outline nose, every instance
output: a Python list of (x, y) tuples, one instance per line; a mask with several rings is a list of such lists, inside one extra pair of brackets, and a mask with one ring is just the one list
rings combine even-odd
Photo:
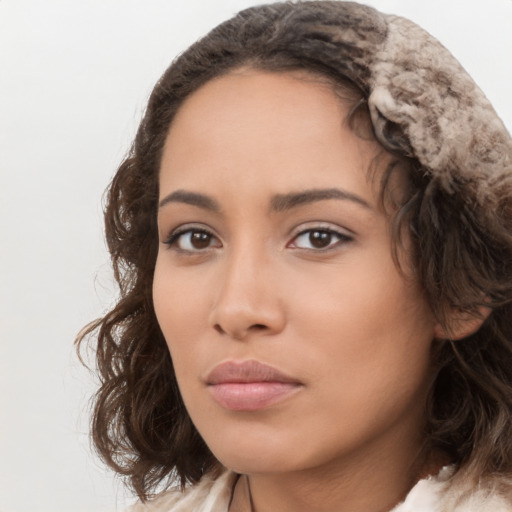
[(286, 322), (286, 317), (282, 300), (279, 296), (276, 276), (272, 268), (271, 262), (262, 255), (250, 250), (241, 251), (226, 258), (220, 271), (219, 279), (220, 285), (211, 310), (209, 321), (211, 326), (221, 334), (237, 340), (244, 340), (255, 335), (266, 335), (277, 334), (283, 330)]

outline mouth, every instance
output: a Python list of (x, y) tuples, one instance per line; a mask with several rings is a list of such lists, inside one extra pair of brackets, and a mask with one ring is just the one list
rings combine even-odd
[(254, 360), (240, 362), (230, 361), (217, 365), (208, 376), (205, 382), (213, 399), (224, 408), (235, 411), (255, 411), (269, 407), (282, 401), (296, 393), (302, 386), (301, 382), (270, 366)]

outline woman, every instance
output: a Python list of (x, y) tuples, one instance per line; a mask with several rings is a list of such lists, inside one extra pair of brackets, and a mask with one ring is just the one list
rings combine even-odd
[[(107, 238), (121, 295), (113, 310), (88, 328), (82, 336), (97, 330), (97, 362), (103, 382), (97, 396), (92, 430), (96, 447), (109, 465), (128, 479), (142, 501), (134, 510), (217, 511), (505, 511), (512, 508), (512, 141), (485, 97), (457, 62), (438, 42), (411, 22), (350, 2), (306, 2), (249, 8), (218, 27), (179, 57), (156, 84), (131, 151), (111, 183), (105, 216)], [(177, 480), (182, 487), (150, 498)]]

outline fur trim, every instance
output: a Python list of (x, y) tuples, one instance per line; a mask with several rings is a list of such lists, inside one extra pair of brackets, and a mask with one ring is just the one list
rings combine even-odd
[(178, 489), (165, 492), (155, 499), (145, 503), (137, 503), (130, 508), (128, 512), (227, 512), (234, 484), (239, 476), (235, 473), (227, 471), (215, 480), (207, 476), (203, 477), (200, 482), (182, 492)]
[(444, 467), (437, 476), (419, 481), (410, 492), (404, 502), (395, 507), (391, 512), (510, 512), (512, 508), (511, 502), (498, 492), (495, 484), (491, 479), (476, 487), (466, 484), (463, 478), (451, 479), (454, 472), (454, 467)]
[(453, 192), (455, 184), (467, 184), (478, 204), (494, 205), (505, 185), (508, 191), (512, 185), (512, 140), (504, 125), (483, 93), (451, 53), (432, 36), (409, 20), (395, 16), (387, 16), (388, 34), (384, 43), (377, 52), (372, 70), (372, 80), (369, 104), (373, 123), (378, 137), (382, 138), (392, 123), (400, 125), (408, 136), (413, 154), (430, 172), (446, 191)]
[[(391, 512), (510, 512), (512, 508), (512, 501), (508, 500), (497, 491), (494, 481), (490, 480), (475, 488), (464, 484), (464, 479), (451, 479), (454, 472), (453, 467), (444, 467), (438, 475), (419, 481), (410, 492), (404, 502), (396, 506)], [(158, 498), (145, 504), (139, 503), (133, 506), (128, 512), (228, 512), (233, 487), (238, 475), (227, 471), (215, 480), (205, 477), (197, 484), (183, 491), (173, 490), (164, 493)]]

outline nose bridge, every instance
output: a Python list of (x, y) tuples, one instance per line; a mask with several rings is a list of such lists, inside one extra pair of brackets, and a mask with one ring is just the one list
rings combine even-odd
[(231, 246), (226, 252), (219, 277), (220, 282), (211, 313), (211, 323), (217, 330), (240, 340), (252, 331), (278, 332), (282, 327), (284, 318), (276, 287), (273, 284), (273, 278), (272, 260), (268, 255), (264, 245), (248, 237), (243, 237)]
[(261, 300), (260, 294), (265, 286), (269, 269), (269, 261), (261, 247), (252, 240), (240, 240), (239, 243), (233, 245), (225, 259), (221, 285), (219, 291), (219, 295), (218, 300), (219, 304), (224, 303), (225, 307), (236, 309), (251, 311)]

